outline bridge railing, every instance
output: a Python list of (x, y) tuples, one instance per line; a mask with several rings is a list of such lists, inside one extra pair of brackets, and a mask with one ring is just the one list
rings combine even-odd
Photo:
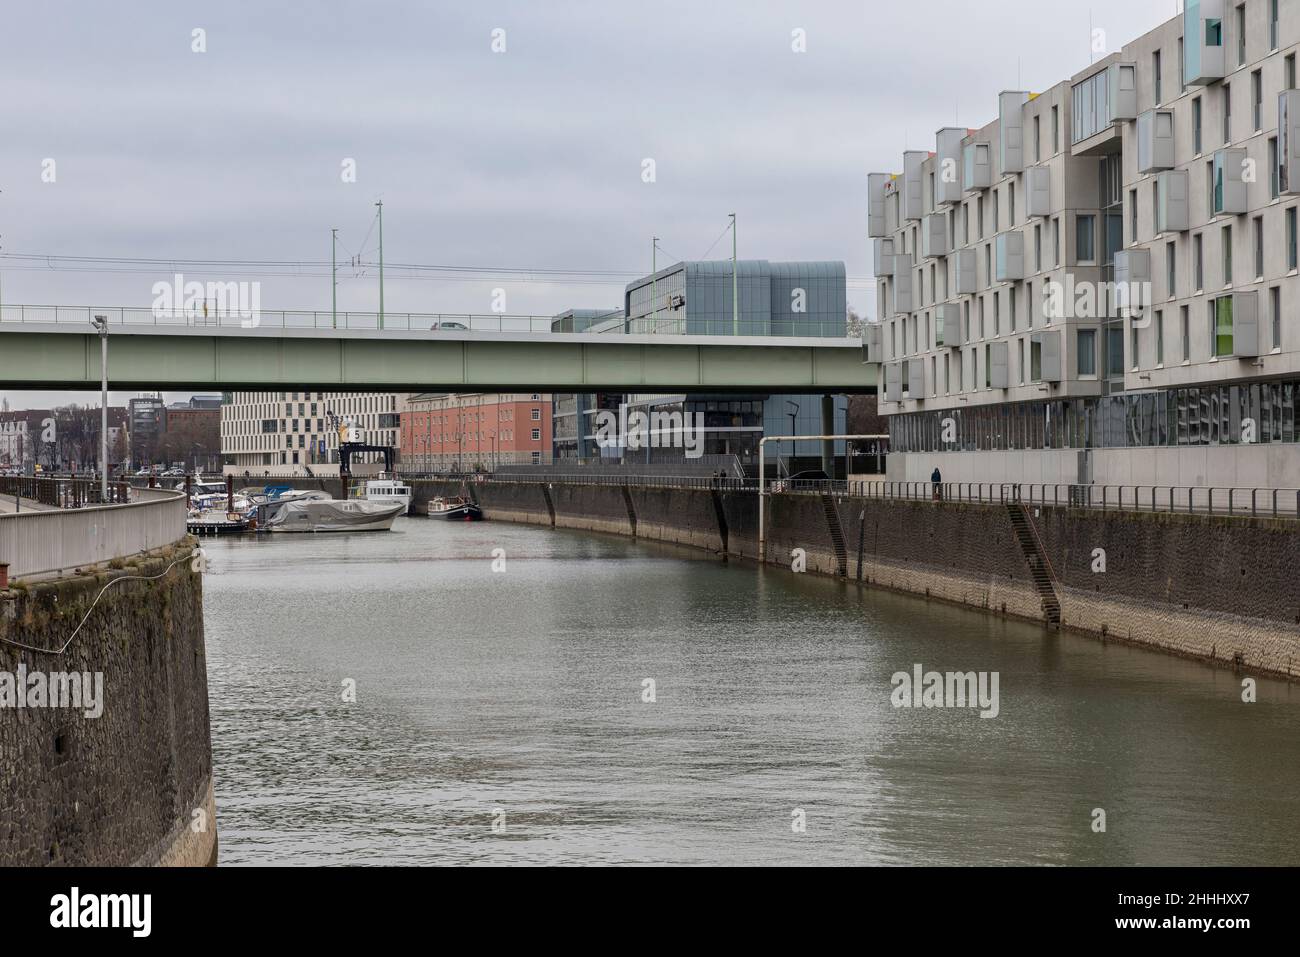
[(127, 484), (120, 481), (111, 482), (108, 487), (108, 499), (104, 499), (101, 484), (96, 480), (53, 476), (0, 476), (0, 496), (16, 496), (55, 508), (77, 508), (89, 505), (112, 504), (122, 504), (130, 501)]
[(125, 504), (96, 505), (78, 508), (51, 508), (0, 514), (0, 565), (9, 565), (8, 574), (14, 578), (60, 574), (78, 568), (134, 556), (176, 543), (185, 537), (187, 509), (184, 493), (158, 489), (139, 489), (134, 492), (135, 501)]
[[(254, 315), (208, 304), (172, 310), (156, 310), (146, 307), (107, 307), (13, 304), (0, 304), (0, 324), (64, 323), (88, 326), (94, 315), (105, 315), (111, 327), (130, 326), (250, 329), (255, 328), (444, 333), (465, 332), (523, 332), (569, 334), (553, 316), (450, 313), (385, 312), (382, 323), (377, 312), (337, 311), (260, 310)], [(842, 325), (801, 323), (799, 329), (779, 331), (752, 329), (742, 324), (740, 331), (745, 336), (778, 336), (847, 337)], [(622, 324), (605, 329), (582, 331), (618, 335), (629, 331), (640, 334), (680, 335), (684, 330), (672, 325), (640, 325), (635, 320), (629, 327)], [(729, 335), (734, 331), (730, 320), (689, 330), (696, 335)]]

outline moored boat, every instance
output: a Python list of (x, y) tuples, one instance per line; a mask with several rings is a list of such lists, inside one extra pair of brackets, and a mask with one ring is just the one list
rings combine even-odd
[(482, 519), (482, 509), (468, 497), (460, 496), (444, 497), (440, 496), (432, 499), (427, 506), (427, 516), (455, 521), (476, 521)]
[(302, 498), (265, 504), (258, 507), (258, 529), (274, 532), (344, 532), (390, 530), (397, 517), (405, 511), (405, 506), (358, 500), (345, 500)]

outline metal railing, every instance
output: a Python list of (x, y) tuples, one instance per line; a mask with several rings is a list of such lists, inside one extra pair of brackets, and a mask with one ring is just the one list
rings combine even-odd
[[(198, 305), (179, 310), (157, 310), (147, 307), (6, 304), (0, 305), (0, 324), (65, 323), (87, 326), (95, 315), (106, 316), (110, 327), (132, 326), (249, 329), (254, 328), (453, 333), (457, 331), (574, 334), (571, 330), (555, 328), (555, 316), (451, 313), (384, 312), (382, 326), (378, 312), (283, 310), (257, 310), (255, 314)], [(742, 336), (760, 338), (804, 337), (846, 339), (843, 327), (833, 324), (800, 327), (799, 331), (777, 332), (742, 328)], [(729, 321), (691, 330), (692, 334), (730, 336), (734, 329)], [(676, 328), (641, 329), (633, 324), (632, 329), (638, 335), (682, 336), (684, 331)], [(627, 330), (623, 324), (609, 328), (581, 330), (583, 334), (623, 335)]]
[(120, 481), (111, 483), (108, 488), (108, 500), (103, 499), (101, 484), (97, 480), (39, 476), (0, 476), (0, 496), (8, 497), (15, 496), (33, 501), (52, 508), (77, 508), (94, 505), (127, 503), (130, 499), (127, 485)]
[(593, 472), (565, 474), (549, 473), (538, 474), (516, 473), (419, 473), (401, 472), (401, 479), (410, 482), (428, 481), (465, 482), (472, 484), (499, 483), (616, 486), (628, 485), (642, 487), (712, 489), (735, 491), (757, 491), (758, 483), (756, 479), (743, 479), (730, 475), (724, 477), (704, 475), (647, 475), (618, 473), (604, 474)]
[(135, 492), (136, 501), (126, 504), (96, 505), (72, 509), (56, 508), (0, 514), (0, 565), (9, 565), (9, 575), (14, 578), (54, 574), (145, 553), (177, 542), (186, 536), (187, 507), (184, 494), (160, 489), (142, 489)]
[(1017, 501), (1030, 505), (1134, 511), (1156, 511), (1213, 514), (1268, 516), (1295, 518), (1300, 516), (1300, 488), (1136, 485), (1084, 485), (1064, 483), (939, 483), (938, 488), (932, 482), (873, 482), (855, 481), (850, 483), (849, 494), (865, 498), (955, 502), (975, 504), (1001, 504)]

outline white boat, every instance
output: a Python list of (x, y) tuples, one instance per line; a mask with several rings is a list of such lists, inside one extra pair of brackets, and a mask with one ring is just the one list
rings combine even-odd
[(402, 504), (404, 514), (409, 511), (412, 497), (411, 488), (399, 479), (381, 473), (378, 479), (368, 480), (364, 486), (358, 486), (353, 489), (351, 495), (352, 499), (389, 504)]
[(344, 500), (304, 498), (269, 503), (258, 507), (258, 529), (276, 532), (347, 532), (389, 530), (398, 515), (403, 513), (405, 505), (376, 502), (357, 499)]

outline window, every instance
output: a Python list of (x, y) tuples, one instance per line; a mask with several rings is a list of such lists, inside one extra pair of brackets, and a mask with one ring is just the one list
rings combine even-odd
[(1190, 332), (1189, 309), (1188, 305), (1182, 305), (1180, 309), (1181, 343), (1182, 347), (1182, 361), (1186, 362), (1190, 361)]
[(1213, 357), (1229, 357), (1233, 355), (1233, 298), (1229, 296), (1222, 296), (1210, 302), (1213, 336)]
[(1035, 266), (1035, 272), (1042, 272), (1042, 238), (1041, 225), (1035, 223), (1034, 230), (1034, 244)]
[(1232, 226), (1224, 226), (1221, 232), (1222, 252), (1222, 272), (1224, 285), (1230, 285), (1233, 280), (1233, 271)]
[(1194, 291), (1199, 294), (1204, 288), (1203, 253), (1203, 236), (1199, 234), (1193, 237), (1193, 267)]
[(1255, 279), (1263, 279), (1264, 273), (1264, 242), (1263, 219), (1261, 215), (1253, 219), (1253, 234)]
[(1224, 145), (1229, 145), (1231, 141), (1231, 89), (1230, 84), (1225, 83), (1222, 88), (1222, 141)]
[(1296, 89), (1296, 59), (1295, 54), (1289, 54), (1284, 59), (1284, 89)]
[(1034, 161), (1039, 162), (1041, 158), (1041, 116), (1035, 115), (1033, 119), (1033, 139)]
[(541, 437), (541, 430), (536, 428), (535, 428), (531, 430), (531, 439), (534, 441), (539, 441)]
[(1285, 216), (1287, 245), (1287, 262), (1288, 270), (1296, 270), (1298, 265), (1297, 250), (1297, 220), (1296, 207), (1292, 206), (1286, 210)]
[(1095, 216), (1090, 214), (1078, 214), (1076, 218), (1076, 253), (1075, 258), (1077, 263), (1095, 263)]
[(1156, 336), (1156, 348), (1155, 361), (1157, 366), (1163, 366), (1164, 360), (1164, 346), (1163, 313), (1157, 310), (1154, 314), (1154, 325)]
[(1268, 139), (1268, 157), (1270, 192), (1270, 198), (1275, 200), (1279, 198), (1279, 172), (1278, 149), (1278, 138), (1275, 136)]
[(1077, 375), (1082, 376), (1096, 376), (1096, 331), (1089, 329), (1080, 329), (1077, 333)]
[(1136, 244), (1138, 240), (1138, 195), (1136, 189), (1131, 189), (1129, 193), (1129, 218), (1130, 222), (1129, 237), (1130, 244)]
[(997, 189), (993, 191), (992, 211), (992, 231), (995, 235), (1000, 230), (999, 215), (1000, 202)]
[(1015, 197), (1016, 199), (1015, 182), (1013, 179), (1008, 185), (1008, 226), (1013, 227), (1016, 223), (1016, 214), (1015, 210), (1016, 206)]
[(1193, 153), (1199, 155), (1202, 151), (1202, 99), (1198, 96), (1192, 99)]
[(1162, 87), (1161, 64), (1162, 58), (1160, 50), (1155, 50), (1152, 56), (1152, 68), (1154, 92), (1154, 102), (1157, 106), (1162, 103)]
[(541, 417), (541, 410), (538, 408), (532, 408), (531, 411), (531, 421), (540, 421)]
[(1165, 246), (1166, 268), (1167, 296), (1172, 299), (1176, 296), (1176, 246), (1175, 242), (1167, 242)]
[(1139, 345), (1138, 326), (1132, 325), (1130, 332), (1130, 360), (1133, 371), (1138, 371), (1139, 367)]
[(977, 231), (976, 236), (977, 239), (982, 239), (984, 234), (984, 198), (982, 195), (977, 198), (977, 220), (976, 227)]
[(1052, 149), (1054, 154), (1059, 152), (1060, 147), (1059, 142), (1059, 107), (1054, 105), (1051, 110), (1052, 142)]
[(1060, 239), (1060, 218), (1058, 217), (1052, 222), (1053, 252), (1053, 265), (1059, 266), (1062, 262), (1061, 258)]
[(1253, 129), (1257, 132), (1261, 131), (1263, 126), (1262, 119), (1262, 70), (1256, 70), (1251, 73), (1252, 97), (1252, 111)]
[(1109, 105), (1108, 72), (1103, 70), (1074, 85), (1072, 91), (1073, 143), (1077, 143), (1094, 135), (1108, 127)]
[(1124, 370), (1124, 344), (1123, 329), (1119, 327), (1105, 329), (1107, 353), (1106, 358), (1106, 374), (1107, 378), (1122, 377)]
[(1186, 93), (1186, 74), (1183, 66), (1184, 62), (1184, 38), (1178, 37), (1178, 62), (1179, 66), (1178, 73), (1180, 81), (1180, 92)]
[(1270, 17), (1269, 26), (1270, 51), (1277, 51), (1279, 43), (1279, 0), (1269, 0)]
[(1246, 64), (1246, 11), (1244, 3), (1236, 7), (1237, 56), (1239, 66)]
[(1275, 286), (1269, 290), (1269, 312), (1271, 324), (1271, 346), (1273, 350), (1281, 350), (1281, 287)]

